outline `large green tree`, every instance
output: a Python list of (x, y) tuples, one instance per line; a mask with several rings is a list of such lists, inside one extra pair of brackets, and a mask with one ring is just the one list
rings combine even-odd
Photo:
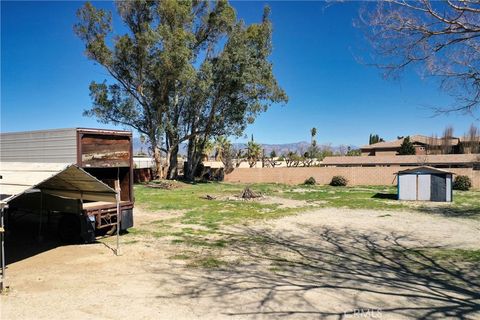
[(176, 176), (179, 144), (188, 141), (186, 177), (192, 179), (207, 141), (220, 135), (240, 135), (248, 123), (252, 123), (258, 113), (266, 110), (271, 103), (287, 101), (286, 94), (278, 85), (268, 58), (272, 50), (271, 41), (272, 28), (266, 8), (261, 23), (248, 25), (238, 20), (233, 9), (227, 1), (210, 2), (165, 0), (161, 1), (120, 1), (116, 3), (121, 20), (128, 30), (126, 34), (113, 36), (111, 24), (111, 13), (87, 3), (77, 13), (79, 20), (73, 29), (84, 42), (87, 56), (104, 67), (114, 80), (112, 84), (91, 82), (90, 89), (92, 107), (84, 114), (96, 117), (100, 122), (129, 125), (149, 138), (158, 172), (161, 172), (161, 150), (166, 154), (167, 177), (172, 178)]

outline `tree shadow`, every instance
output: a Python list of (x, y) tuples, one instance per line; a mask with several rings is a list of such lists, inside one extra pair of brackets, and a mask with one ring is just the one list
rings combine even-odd
[(417, 210), (426, 213), (430, 214), (434, 214), (443, 216), (448, 217), (469, 218), (480, 219), (480, 206), (476, 207), (471, 206), (463, 207), (450, 205), (448, 206), (433, 206), (435, 207), (421, 206), (415, 209)]
[(373, 195), (372, 198), (379, 199), (397, 200), (398, 198), (397, 194), (385, 193), (377, 193)]
[(228, 235), (230, 245), (223, 254), (228, 255), (231, 260), (225, 267), (207, 270), (188, 270), (171, 274), (176, 286), (182, 290), (176, 295), (162, 296), (158, 298), (174, 298), (180, 296), (196, 299), (208, 298), (215, 300), (219, 314), (255, 318), (278, 317), (309, 318), (331, 318), (340, 319), (363, 316), (380, 318), (403, 317), (421, 319), (442, 319), (446, 318), (465, 319), (480, 317), (480, 270), (478, 261), (469, 263), (457, 263), (437, 258), (434, 252), (442, 249), (424, 246), (418, 247), (418, 240), (401, 235), (376, 233), (364, 234), (346, 230), (342, 232), (326, 228), (306, 228), (302, 226), (301, 233), (284, 230), (276, 232), (265, 230), (245, 229), (241, 232)]

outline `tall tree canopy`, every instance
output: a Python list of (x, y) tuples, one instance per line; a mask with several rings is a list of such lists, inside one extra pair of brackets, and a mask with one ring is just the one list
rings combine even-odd
[(369, 145), (375, 144), (379, 142), (383, 142), (386, 141), (377, 134), (370, 134), (369, 139)]
[(401, 155), (414, 155), (416, 154), (416, 150), (415, 147), (411, 141), (409, 136), (408, 136), (406, 137), (405, 137), (400, 147), (398, 154)]
[(429, 0), (410, 1), (406, 0), (387, 0), (376, 3), (373, 10), (367, 4), (367, 9), (362, 12), (362, 20), (367, 27), (368, 34), (378, 59), (374, 63), (385, 71), (385, 76), (396, 76), (408, 66), (417, 66), (423, 75), (430, 76), (435, 76), (441, 79), (441, 87), (457, 99), (454, 106), (437, 108), (438, 111), (455, 111), (474, 112), (480, 105), (480, 1), (456, 0), (437, 1)]
[(158, 172), (161, 172), (161, 150), (166, 153), (169, 179), (175, 177), (177, 172), (177, 156), (180, 143), (188, 141), (186, 177), (191, 179), (201, 159), (204, 147), (210, 139), (224, 135), (238, 135), (243, 132), (247, 124), (253, 122), (256, 116), (274, 103), (287, 101), (286, 93), (279, 86), (273, 74), (273, 67), (268, 59), (272, 50), (271, 38), (272, 28), (267, 7), (260, 23), (247, 25), (237, 18), (234, 10), (227, 1), (167, 1), (120, 1), (116, 3), (118, 13), (128, 32), (122, 35), (112, 35), (111, 13), (87, 3), (77, 12), (79, 21), (74, 27), (76, 34), (84, 41), (87, 56), (104, 67), (114, 80), (112, 84), (91, 82), (90, 89), (92, 107), (84, 114), (96, 117), (100, 122), (129, 125), (146, 136), (151, 144)]

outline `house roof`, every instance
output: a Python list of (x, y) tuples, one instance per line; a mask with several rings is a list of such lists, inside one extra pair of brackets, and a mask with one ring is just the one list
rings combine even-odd
[(455, 174), (449, 171), (436, 168), (429, 166), (420, 166), (420, 167), (403, 170), (397, 172), (397, 174), (401, 174), (418, 173), (436, 173), (451, 174)]
[(447, 155), (406, 155), (384, 156), (351, 156), (329, 157), (325, 157), (321, 164), (326, 165), (390, 165), (394, 164), (411, 165), (419, 165), (423, 164), (428, 165), (451, 164), (461, 164), (480, 163), (480, 154), (449, 154)]
[(474, 137), (467, 137), (463, 136), (465, 137), (460, 137), (459, 140), (461, 142), (480, 142), (480, 136)]
[(35, 163), (13, 162), (0, 162), (0, 199), (4, 202), (8, 202), (25, 193), (34, 192), (38, 189), (47, 194), (68, 198), (89, 200), (96, 201), (103, 201), (116, 202), (116, 192), (110, 187), (80, 168), (75, 165), (58, 163)]
[[(428, 145), (434, 145), (441, 146), (444, 140), (440, 138), (430, 137), (422, 135), (413, 135), (409, 136), (412, 143), (416, 143)], [(372, 149), (395, 148), (399, 148), (403, 142), (404, 138), (391, 141), (380, 142), (370, 145), (365, 145), (360, 148), (362, 149)], [(451, 138), (449, 144), (454, 145), (458, 144), (459, 138)]]

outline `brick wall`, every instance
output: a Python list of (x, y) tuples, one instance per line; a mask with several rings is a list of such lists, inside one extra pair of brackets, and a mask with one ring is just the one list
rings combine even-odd
[[(279, 168), (237, 168), (231, 173), (225, 176), (225, 181), (230, 182), (257, 183), (274, 183), (297, 184), (303, 183), (308, 177), (314, 177), (318, 184), (329, 184), (333, 176), (340, 175), (348, 179), (350, 185), (389, 185), (397, 183), (395, 173), (401, 170), (411, 169), (416, 167), (306, 167), (286, 168), (283, 167)], [(466, 175), (470, 177), (473, 184), (473, 188), (480, 189), (480, 171), (469, 168), (453, 168), (448, 170), (459, 175)]]

